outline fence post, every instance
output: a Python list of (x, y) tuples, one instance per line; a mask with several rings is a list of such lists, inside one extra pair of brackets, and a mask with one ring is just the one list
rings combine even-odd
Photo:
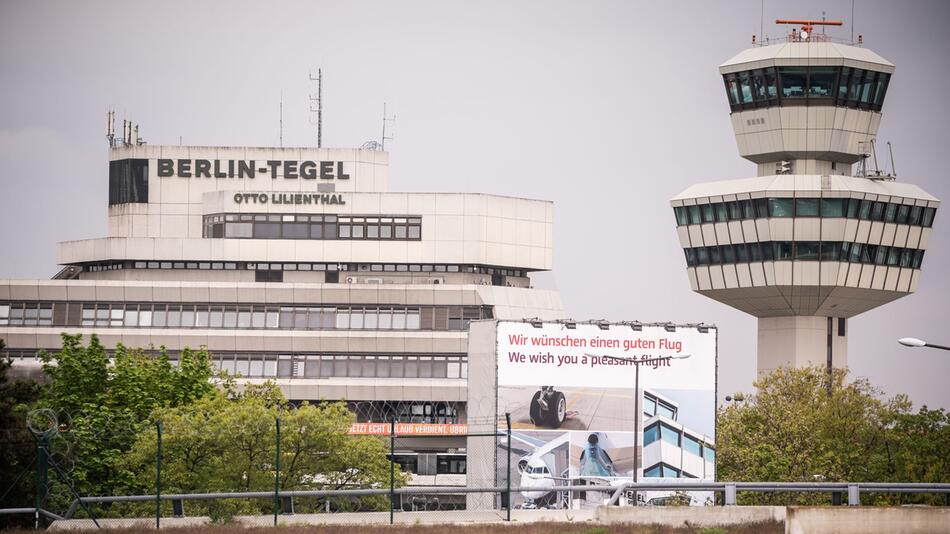
[(724, 504), (727, 506), (731, 506), (736, 505), (736, 491), (737, 489), (735, 484), (726, 484), (724, 490)]
[(44, 434), (37, 440), (36, 461), (34, 511), (34, 528), (38, 529), (41, 528), (41, 522), (45, 526), (45, 518), (40, 513), (40, 509), (45, 509), (46, 503), (46, 496), (48, 492), (48, 455), (47, 448), (49, 443), (46, 435)]
[(161, 449), (162, 443), (162, 432), (163, 430), (162, 423), (160, 420), (156, 422), (157, 439), (156, 458), (156, 500), (155, 504), (156, 508), (156, 529), (160, 529), (161, 505), (161, 473), (162, 453)]
[(394, 494), (395, 484), (395, 462), (394, 458), (395, 448), (395, 417), (391, 418), (390, 433), (390, 525), (394, 524), (395, 493)]
[(856, 484), (848, 484), (848, 506), (860, 506), (860, 495), (859, 486)]
[(512, 498), (511, 493), (511, 436), (512, 438), (511, 429), (511, 421), (510, 412), (506, 412), (505, 417), (506, 417), (507, 451), (506, 489), (507, 501), (507, 521), (511, 521)]
[(274, 500), (274, 526), (276, 527), (278, 523), (278, 516), (280, 509), (279, 484), (280, 484), (280, 455), (281, 457), (280, 446), (281, 439), (280, 430), (280, 418), (278, 414), (275, 419), (276, 429), (275, 440), (276, 444), (275, 465), (275, 477)]

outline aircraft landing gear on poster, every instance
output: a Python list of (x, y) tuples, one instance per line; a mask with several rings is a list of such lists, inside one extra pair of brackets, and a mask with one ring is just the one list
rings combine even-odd
[(562, 392), (555, 390), (553, 386), (542, 386), (540, 390), (534, 393), (529, 408), (529, 415), (531, 423), (539, 427), (546, 427), (556, 429), (560, 427), (567, 417), (566, 398)]

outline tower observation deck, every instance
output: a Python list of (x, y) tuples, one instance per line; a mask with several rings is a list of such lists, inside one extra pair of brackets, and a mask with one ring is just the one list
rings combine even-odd
[(868, 169), (894, 65), (867, 48), (833, 42), (806, 30), (793, 31), (786, 42), (746, 49), (720, 66), (739, 155), (757, 165), (755, 177), (702, 183), (691, 186), (671, 200), (691, 289), (758, 318), (757, 366), (760, 375), (782, 366), (824, 365), (838, 367), (847, 366), (847, 322), (849, 318), (912, 293), (917, 287), (939, 200), (914, 184), (896, 181), (895, 176)]

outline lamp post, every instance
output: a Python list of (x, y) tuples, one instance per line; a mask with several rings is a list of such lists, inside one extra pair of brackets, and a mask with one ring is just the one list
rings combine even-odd
[(944, 350), (950, 350), (950, 347), (929, 343), (919, 339), (910, 337), (906, 337), (898, 340), (898, 343), (905, 346), (914, 348), (919, 347), (926, 347), (939, 349)]
[[(691, 354), (675, 355), (642, 359), (631, 358), (608, 355), (596, 355), (585, 353), (586, 357), (598, 357), (633, 363), (635, 371), (634, 405), (634, 457), (633, 482), (637, 484), (638, 480), (639, 468), (637, 464), (637, 449), (639, 445), (639, 428), (642, 415), (640, 412), (639, 377), (639, 364), (644, 364), (661, 361), (669, 361), (675, 359), (685, 359), (691, 357)], [(638, 505), (638, 499), (637, 492), (634, 490), (634, 506)]]

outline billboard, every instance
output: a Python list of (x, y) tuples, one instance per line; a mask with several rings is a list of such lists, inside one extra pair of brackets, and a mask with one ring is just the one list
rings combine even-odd
[[(505, 413), (511, 416), (512, 432), (510, 443), (499, 443), (498, 454), (512, 454), (512, 481), (531, 490), (512, 497), (516, 507), (580, 507), (603, 504), (606, 492), (552, 492), (544, 488), (565, 484), (616, 485), (631, 481), (658, 482), (671, 479), (704, 481), (715, 480), (715, 401), (717, 334), (715, 327), (627, 324), (499, 321), (496, 330), (497, 414), (500, 429), (505, 427)], [(642, 493), (635, 496), (642, 503), (665, 498), (663, 494)], [(707, 496), (697, 493), (689, 497), (699, 505)]]

